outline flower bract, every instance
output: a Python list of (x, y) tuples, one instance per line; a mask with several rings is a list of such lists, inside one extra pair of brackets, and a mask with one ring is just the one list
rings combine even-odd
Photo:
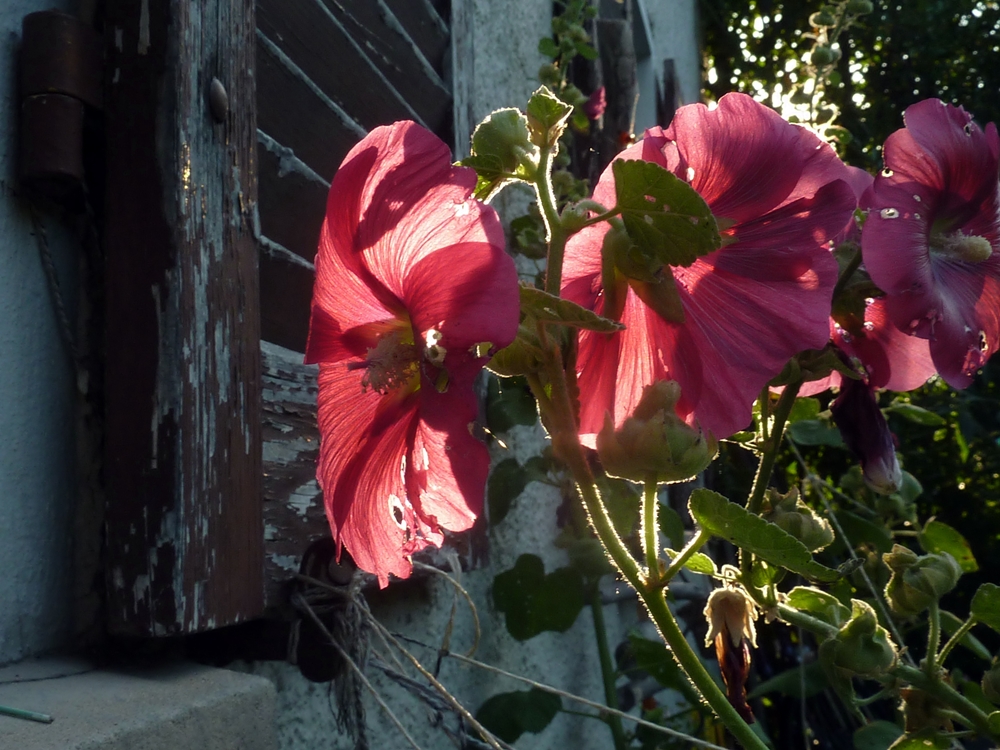
[(518, 288), (513, 260), (504, 252), (504, 234), (495, 211), (472, 199), (477, 177), (472, 169), (452, 166), (450, 150), (440, 139), (410, 121), (375, 129), (350, 152), (333, 179), (316, 257), (316, 277), (306, 361), (319, 363), (319, 424), (321, 439), (318, 479), (323, 490), (328, 519), (339, 549), (346, 548), (359, 567), (377, 575), (383, 587), (391, 574), (405, 578), (411, 571), (410, 555), (430, 544), (440, 545), (443, 531), (469, 529), (480, 510), (489, 462), (486, 448), (471, 432), (478, 408), (472, 385), (491, 352), (512, 342), (518, 325)]
[[(612, 334), (581, 332), (578, 360), (582, 439), (591, 445), (607, 410), (618, 427), (639, 402), (644, 386), (661, 379), (675, 379), (682, 388), (677, 414), (722, 438), (749, 424), (752, 404), (766, 382), (779, 373), (790, 357), (804, 349), (822, 347), (828, 339), (832, 292), (838, 270), (827, 243), (846, 226), (855, 203), (846, 168), (831, 149), (809, 131), (789, 123), (745, 94), (728, 94), (713, 111), (699, 104), (680, 108), (668, 129), (654, 128), (617, 158), (654, 161), (688, 183), (704, 198), (722, 231), (723, 247), (697, 259), (688, 267), (665, 267), (661, 274), (672, 274), (683, 313), (668, 321), (640, 299), (637, 282), (620, 272), (612, 298), (622, 300), (619, 318), (627, 330)], [(604, 310), (608, 296), (601, 279), (601, 248), (608, 226), (600, 223), (580, 231), (568, 244), (563, 275), (563, 296), (600, 313), (615, 316), (618, 310)], [(610, 208), (617, 203), (613, 175), (609, 167), (595, 189), (594, 200)]]

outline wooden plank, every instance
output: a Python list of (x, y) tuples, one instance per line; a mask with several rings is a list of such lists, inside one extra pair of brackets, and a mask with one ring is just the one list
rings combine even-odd
[(256, 56), (256, 91), (258, 128), (284, 147), (291, 149), (295, 156), (325, 179), (330, 180), (348, 152), (365, 134), (365, 130), (355, 122), (332, 100), (325, 101), (309, 83), (304, 74), (300, 75), (282, 59), (282, 52), (265, 37), (259, 37)]
[(274, 243), (266, 237), (261, 238), (262, 251), (260, 260), (261, 338), (297, 352), (304, 352), (308, 331), (314, 274), (311, 265), (281, 246)]
[[(106, 360), (108, 502), (106, 520), (107, 625), (110, 632), (132, 636), (168, 636), (238, 623), (260, 615), (263, 609), (263, 527), (261, 515), (260, 384), (257, 247), (254, 238), (256, 124), (254, 101), (254, 10), (252, 0), (213, 0), (199, 4), (169, 0), (107, 0), (106, 14), (108, 188), (106, 235)], [(216, 77), (228, 92), (228, 109), (216, 108), (218, 123), (209, 112), (208, 91)]]
[(292, 64), (317, 87), (367, 130), (399, 120), (421, 119), (362, 50), (358, 42), (351, 38), (336, 18), (320, 0), (299, 0), (290, 3), (285, 0), (257, 0), (257, 20), (260, 33), (276, 44)]
[[(324, 4), (343, 27), (364, 49), (368, 57), (431, 130), (450, 136), (451, 118), (451, 92), (442, 80), (439, 72), (427, 58), (385, 0), (323, 0)], [(422, 3), (410, 1), (407, 5), (412, 26), (419, 31), (423, 26), (430, 27), (431, 23)], [(447, 45), (448, 37), (445, 31), (438, 44)], [(443, 46), (437, 53), (439, 57), (443, 54)]]
[[(283, 152), (281, 146), (263, 134), (258, 134), (258, 182), (261, 231), (266, 237), (310, 262), (315, 257), (320, 229), (324, 218), (329, 185), (287, 151)], [(268, 307), (270, 300), (263, 300), (265, 315), (269, 314)]]
[(450, 43), (448, 26), (429, 0), (378, 0), (386, 5), (437, 72), (443, 75), (446, 58), (450, 51)]

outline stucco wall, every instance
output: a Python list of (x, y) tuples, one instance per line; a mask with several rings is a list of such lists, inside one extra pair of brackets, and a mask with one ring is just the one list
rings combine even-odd
[[(23, 16), (31, 12), (53, 8), (68, 9), (70, 3), (47, 0), (4, 0), (0, 5), (0, 664), (58, 647), (68, 639), (71, 626), (72, 513), (75, 493), (74, 460), (75, 383), (70, 360), (62, 343), (30, 221), (23, 203), (16, 197), (17, 127), (18, 111), (16, 65)], [(72, 299), (76, 284), (76, 245), (50, 216), (45, 218), (49, 241), (64, 292)]]

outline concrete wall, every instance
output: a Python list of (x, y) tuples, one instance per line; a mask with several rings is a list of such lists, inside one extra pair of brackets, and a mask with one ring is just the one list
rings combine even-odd
[[(17, 128), (18, 108), (16, 74), (22, 17), (31, 12), (53, 8), (68, 9), (70, 3), (47, 0), (4, 0), (0, 5), (0, 664), (59, 647), (69, 638), (71, 622), (73, 544), (71, 532), (75, 492), (75, 375), (59, 334), (54, 309), (25, 204), (16, 196)], [(64, 294), (72, 300), (76, 286), (77, 245), (50, 216), (45, 218), (49, 241)]]

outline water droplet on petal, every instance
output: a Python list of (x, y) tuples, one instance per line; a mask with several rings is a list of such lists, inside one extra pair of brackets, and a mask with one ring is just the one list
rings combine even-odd
[(920, 196), (914, 193), (913, 198), (916, 202), (921, 202), (922, 200)]
[(874, 323), (871, 321), (865, 321), (863, 325), (863, 328), (867, 331), (873, 331), (875, 327)]
[(915, 212), (914, 217), (916, 220), (920, 220), (921, 219), (921, 215), (918, 213), (916, 213)]
[(972, 134), (972, 128), (970, 123), (968, 123), (964, 126), (963, 130), (967, 136), (971, 136)]
[(985, 332), (981, 330), (979, 333), (979, 338), (980, 350), (984, 356), (989, 352), (989, 344), (987, 340)]
[(697, 226), (699, 223), (699, 218), (695, 216), (691, 216), (690, 215), (689, 220), (693, 225)]
[(456, 205), (455, 212), (457, 217), (462, 217), (468, 215), (470, 212), (470, 207), (468, 202), (463, 202)]
[(920, 320), (915, 318), (909, 322), (908, 326), (912, 331), (912, 329), (916, 329), (919, 325), (921, 321)]
[(689, 166), (686, 171), (686, 177), (688, 182), (693, 181), (695, 174), (694, 168)]
[(893, 176), (894, 172), (890, 169), (888, 168), (884, 168), (881, 173), (881, 175), (885, 177), (889, 177)]
[(866, 307), (871, 305), (875, 302), (874, 298), (869, 297), (865, 299), (865, 305)]
[(847, 331), (845, 330), (841, 332), (842, 340), (846, 343), (851, 343), (853, 339), (852, 335)]
[(894, 208), (885, 208), (879, 212), (882, 219), (894, 219), (899, 217), (899, 213), (898, 209)]

